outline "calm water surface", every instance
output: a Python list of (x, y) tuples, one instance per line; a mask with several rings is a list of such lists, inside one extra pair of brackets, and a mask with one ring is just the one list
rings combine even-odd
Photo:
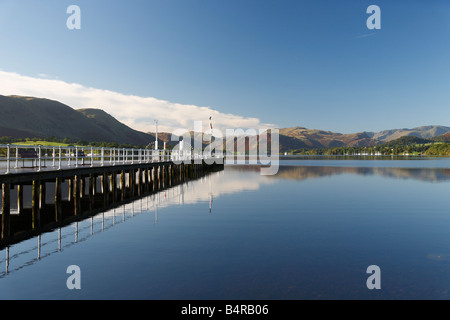
[[(0, 250), (0, 299), (293, 299), (450, 299), (450, 161), (446, 159), (414, 160), (317, 160), (303, 159), (282, 162), (278, 176), (261, 176), (256, 166), (229, 166), (223, 171), (101, 214), (89, 219)], [(68, 290), (66, 268), (77, 264), (81, 269), (81, 290)], [(381, 270), (381, 290), (368, 290), (366, 268), (377, 264)]]

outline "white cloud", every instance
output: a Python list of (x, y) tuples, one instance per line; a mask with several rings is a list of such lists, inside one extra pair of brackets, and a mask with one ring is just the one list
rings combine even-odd
[(248, 118), (237, 115), (222, 113), (209, 107), (203, 107), (192, 105), (187, 105), (161, 100), (151, 97), (142, 97), (122, 94), (117, 92), (87, 87), (79, 84), (65, 82), (57, 79), (39, 78), (34, 78), (0, 70), (0, 95), (17, 95), (51, 99), (61, 102), (75, 109), (84, 108), (95, 108), (102, 109), (130, 127), (145, 132), (154, 131), (155, 126), (154, 119), (158, 119), (160, 131), (172, 132), (178, 128), (193, 130), (194, 121), (203, 121), (204, 131), (208, 125), (209, 117), (213, 117), (214, 127), (224, 131), (228, 128), (271, 128), (276, 126), (269, 124), (264, 124), (257, 118)]

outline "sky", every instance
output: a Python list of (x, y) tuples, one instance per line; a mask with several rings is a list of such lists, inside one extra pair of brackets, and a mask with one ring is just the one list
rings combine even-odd
[[(416, 127), (426, 125), (450, 125), (450, 1), (444, 0), (339, 0), (118, 0), (114, 1), (98, 0), (0, 0), (0, 95), (23, 95), (58, 100), (74, 108), (100, 108), (137, 130), (153, 132), (156, 118), (162, 131), (194, 127), (193, 121), (204, 121), (206, 127), (210, 116), (215, 126), (221, 128), (282, 128), (298, 126), (344, 133)], [(73, 4), (80, 8), (81, 29), (69, 30), (66, 22), (71, 16), (66, 9)], [(380, 7), (381, 29), (368, 29), (366, 22), (372, 16), (366, 10), (371, 4)]]

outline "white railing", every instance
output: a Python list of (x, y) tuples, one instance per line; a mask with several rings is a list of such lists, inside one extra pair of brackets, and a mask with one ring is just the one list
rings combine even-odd
[[(9, 145), (0, 145), (0, 174), (10, 174), (13, 169), (21, 169), (25, 168), (40, 171), (44, 168), (48, 168), (60, 170), (64, 169), (75, 168), (82, 166), (112, 166), (124, 164), (131, 164), (152, 163), (172, 161), (177, 162), (211, 158), (212, 156), (200, 151), (178, 150), (164, 150), (121, 148), (93, 147), (65, 146), (49, 146)], [(212, 157), (220, 157), (218, 155)]]
[(9, 145), (0, 145), (0, 173), (5, 170), (4, 174), (10, 174), (12, 169), (31, 168), (39, 172), (42, 168), (49, 167), (60, 170), (64, 168), (76, 168), (80, 166), (103, 166), (107, 165), (112, 166), (121, 164), (148, 163), (171, 161), (171, 152), (167, 150), (157, 150), (143, 149), (92, 147), (64, 146), (43, 146)]

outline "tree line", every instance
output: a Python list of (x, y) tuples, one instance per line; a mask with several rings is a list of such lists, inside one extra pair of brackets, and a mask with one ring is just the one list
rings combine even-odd
[(407, 155), (418, 156), (422, 155), (427, 156), (450, 156), (450, 143), (435, 143), (433, 144), (401, 145), (382, 145), (370, 147), (342, 147), (320, 148), (309, 149), (307, 148), (298, 149), (289, 151), (288, 153), (294, 155), (339, 155), (343, 156), (348, 155), (382, 155), (386, 156), (397, 155)]

